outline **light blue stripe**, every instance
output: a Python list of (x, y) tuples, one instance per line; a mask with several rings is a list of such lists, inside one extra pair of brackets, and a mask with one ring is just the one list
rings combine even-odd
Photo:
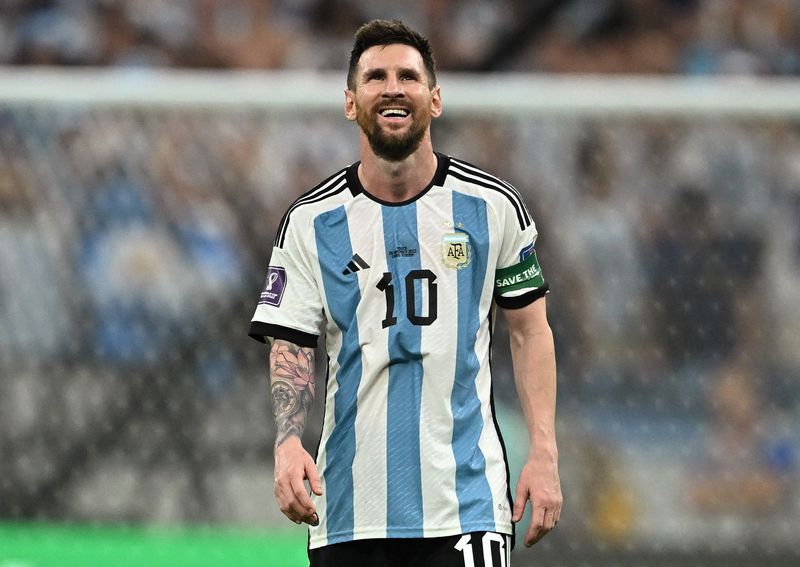
[(326, 443), (326, 462), (324, 471), (326, 490), (325, 495), (329, 543), (351, 540), (354, 525), (352, 464), (355, 456), (355, 422), (357, 410), (357, 394), (362, 374), (362, 366), (356, 310), (361, 298), (357, 276), (353, 274), (343, 275), (342, 271), (353, 256), (345, 210), (343, 206), (317, 216), (314, 222), (316, 242), (325, 294), (330, 312), (330, 316), (342, 333), (342, 344), (338, 355), (339, 371), (335, 377), (339, 387), (334, 396), (334, 428)]
[(457, 352), (455, 378), (451, 399), (451, 406), (453, 417), (453, 449), (456, 465), (456, 488), (462, 529), (495, 529), (491, 490), (485, 472), (485, 459), (478, 445), (482, 429), (484, 425), (476, 385), (479, 363), (475, 350), (477, 335), (480, 326), (479, 307), (487, 267), (489, 240), (486, 206), (484, 200), (453, 191), (453, 221), (457, 229), (468, 233), (472, 250), (471, 265), (458, 271), (457, 280), (458, 290), (457, 294), (458, 308)]
[[(395, 298), (394, 313), (398, 322), (389, 328), (389, 370), (387, 427), (387, 537), (423, 537), (423, 517), (420, 460), (419, 429), (423, 369), (421, 357), (421, 328), (412, 324), (407, 316), (405, 278), (410, 271), (420, 269), (420, 253), (417, 228), (416, 203), (399, 207), (382, 206), (382, 210), (387, 266), (392, 275)], [(415, 284), (415, 314), (423, 314), (421, 306), (421, 284)], [(404, 246), (407, 253), (392, 256), (392, 252)]]

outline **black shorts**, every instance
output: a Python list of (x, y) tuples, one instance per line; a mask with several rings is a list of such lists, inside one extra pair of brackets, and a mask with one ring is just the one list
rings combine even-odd
[(469, 534), (432, 538), (368, 539), (334, 544), (309, 550), (310, 567), (340, 567), (344, 566), (395, 567), (510, 567), (511, 535), (492, 532), (474, 532)]

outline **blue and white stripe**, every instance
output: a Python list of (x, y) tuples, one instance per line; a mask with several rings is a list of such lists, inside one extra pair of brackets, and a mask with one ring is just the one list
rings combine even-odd
[[(311, 548), (355, 539), (397, 537), (437, 537), (475, 530), (511, 532), (507, 471), (490, 404), (491, 378), (488, 358), (494, 269), (499, 246), (492, 222), (495, 214), (484, 195), (490, 191), (463, 186), (458, 190), (441, 188), (402, 206), (382, 205), (362, 195), (313, 217), (314, 238), (326, 313), (329, 368), (325, 419), (317, 463), (323, 477), (325, 496), (315, 498), (322, 523), (309, 531)], [(405, 280), (409, 271), (430, 269), (436, 276), (438, 302), (437, 319), (430, 325), (413, 325), (408, 318)], [(459, 270), (445, 266), (442, 256), (442, 238), (455, 230), (468, 233), (472, 251), (471, 265)], [(383, 329), (386, 306), (385, 293), (375, 287), (386, 272), (392, 273), (395, 324)], [(419, 316), (427, 315), (429, 286), (415, 282), (413, 312)], [(342, 273), (355, 252), (370, 266), (355, 273)], [(340, 184), (332, 179), (326, 191), (334, 190)], [(396, 253), (416, 249), (414, 254)], [(494, 199), (509, 199), (506, 193)]]

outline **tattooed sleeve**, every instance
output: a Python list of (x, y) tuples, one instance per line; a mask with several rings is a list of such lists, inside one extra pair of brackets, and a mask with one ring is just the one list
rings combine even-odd
[(307, 414), (312, 404), (315, 392), (314, 352), (312, 348), (302, 347), (287, 341), (278, 339), (273, 342), (270, 352), (270, 365), (271, 395), (277, 430), (275, 446), (279, 445), (290, 436), (295, 435), (301, 438), (305, 426)]

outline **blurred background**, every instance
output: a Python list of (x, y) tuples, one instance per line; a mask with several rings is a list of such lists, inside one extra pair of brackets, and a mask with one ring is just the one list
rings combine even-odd
[[(277, 222), (293, 199), (357, 157), (357, 132), (339, 111), (352, 34), (370, 18), (400, 18), (431, 38), (442, 77), (494, 82), (501, 94), (505, 71), (535, 77), (563, 75), (693, 77), (700, 85), (725, 78), (793, 85), (800, 73), (800, 0), (410, 0), (1, 0), (0, 5), (0, 66), (17, 71), (46, 67), (65, 79), (87, 67), (122, 69), (131, 85), (153, 71), (214, 71), (224, 91), (229, 71), (339, 73), (342, 81), (327, 110), (283, 107), (67, 103), (44, 91), (36, 102), (2, 95), (12, 85), (0, 82), (0, 567), (67, 565), (305, 565), (305, 531), (285, 521), (272, 498), (272, 426), (265, 348), (245, 336), (263, 281)], [(708, 112), (634, 114), (447, 112), (447, 82), (442, 78), (445, 115), (433, 125), (435, 147), (502, 175), (522, 191), (540, 231), (539, 256), (552, 289), (548, 303), (559, 363), (559, 439), (565, 507), (559, 527), (533, 549), (516, 548), (513, 565), (797, 565), (800, 494), (800, 112), (738, 116)], [(527, 435), (519, 415), (502, 320), (495, 345), (495, 396), (515, 475), (527, 453)], [(315, 447), (321, 417), (318, 403), (305, 440)]]

